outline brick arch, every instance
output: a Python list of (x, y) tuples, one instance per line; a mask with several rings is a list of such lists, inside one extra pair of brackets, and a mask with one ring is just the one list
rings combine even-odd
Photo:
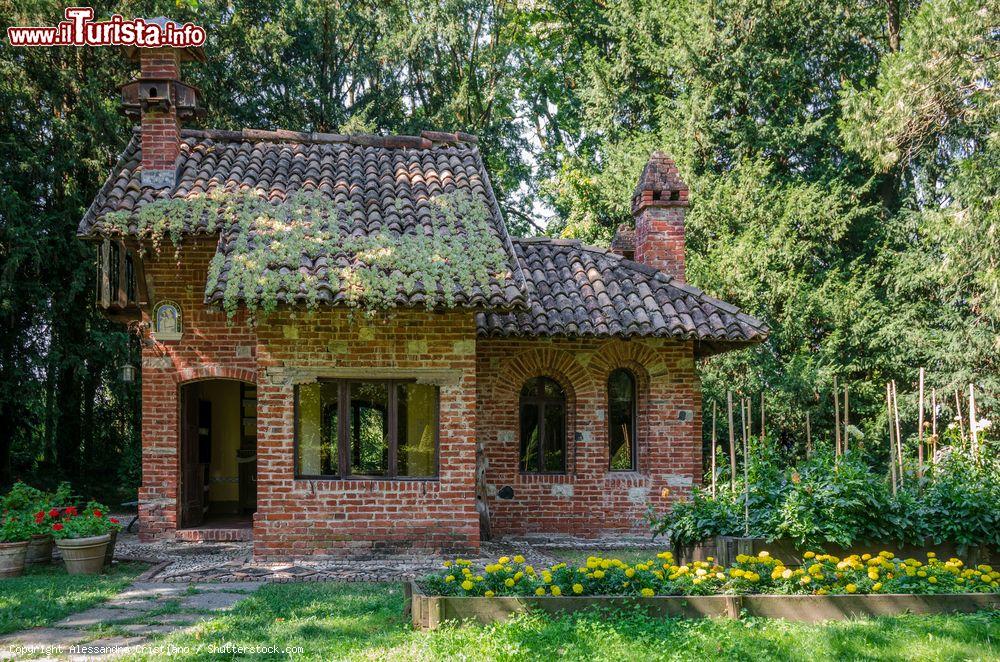
[(181, 369), (176, 372), (175, 378), (178, 385), (184, 385), (188, 383), (213, 379), (229, 379), (253, 384), (257, 384), (257, 373), (254, 369), (216, 365), (208, 365)]
[(585, 397), (593, 392), (594, 386), (586, 368), (577, 361), (574, 354), (551, 348), (534, 348), (520, 353), (510, 359), (506, 359), (494, 387), (494, 398), (503, 399), (512, 395), (516, 398), (526, 380), (536, 377), (551, 377), (563, 387), (567, 394), (568, 404), (572, 405), (581, 397)]

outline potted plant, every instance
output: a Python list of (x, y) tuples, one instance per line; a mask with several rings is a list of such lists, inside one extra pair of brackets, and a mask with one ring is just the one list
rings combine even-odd
[(122, 525), (118, 519), (113, 517), (106, 517), (106, 511), (106, 507), (102, 504), (96, 501), (92, 501), (87, 504), (86, 509), (92, 513), (95, 517), (102, 518), (106, 518), (109, 526), (108, 532), (110, 539), (106, 551), (104, 563), (104, 567), (109, 567), (113, 561), (117, 539), (118, 532), (122, 529)]
[(25, 558), (29, 540), (33, 529), (29, 519), (20, 514), (4, 513), (0, 522), (0, 577), (14, 577), (23, 574), (25, 566)]
[(105, 516), (103, 510), (88, 508), (79, 513), (75, 507), (63, 508), (59, 521), (53, 524), (51, 529), (69, 574), (97, 574), (103, 569), (112, 531), (115, 525)]
[(51, 526), (60, 514), (59, 508), (69, 502), (71, 489), (69, 483), (62, 482), (55, 492), (46, 492), (18, 481), (0, 501), (0, 510), (29, 517), (34, 523), (26, 554), (26, 565), (49, 563), (52, 557), (53, 541)]

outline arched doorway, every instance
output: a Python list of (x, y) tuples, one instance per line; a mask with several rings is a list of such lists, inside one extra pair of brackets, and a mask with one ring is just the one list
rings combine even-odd
[(178, 529), (214, 528), (229, 529), (249, 529), (256, 504), (257, 393), (255, 384), (231, 379), (208, 379), (182, 384), (180, 389), (181, 425), (179, 463), (180, 475)]

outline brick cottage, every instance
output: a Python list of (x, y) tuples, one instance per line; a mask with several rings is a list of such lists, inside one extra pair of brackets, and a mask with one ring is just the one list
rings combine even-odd
[[(181, 130), (180, 121), (198, 115), (198, 90), (180, 82), (180, 63), (204, 57), (200, 49), (133, 51), (141, 76), (121, 89), (124, 109), (140, 126), (80, 224), (79, 236), (98, 246), (98, 306), (142, 336), (142, 482), (139, 494), (142, 539), (251, 539), (260, 560), (307, 555), (368, 555), (414, 550), (473, 552), (486, 536), (559, 533), (582, 536), (644, 531), (644, 513), (684, 497), (702, 473), (701, 401), (697, 359), (764, 340), (766, 325), (684, 282), (684, 218), (689, 193), (670, 158), (655, 152), (645, 167), (632, 200), (634, 228), (622, 226), (610, 251), (567, 240), (509, 237), (473, 135), (431, 132), (393, 137), (250, 130)], [(405, 278), (406, 264), (381, 263), (392, 286), (374, 314), (352, 296), (351, 269), (371, 266), (371, 259), (350, 248), (372, 240), (386, 252), (441, 235), (468, 248), (469, 259), (494, 259), (503, 268), (487, 277), (428, 286)], [(476, 222), (461, 208), (444, 222), (436, 197), (461, 193), (486, 212)], [(276, 229), (246, 216), (268, 217), (291, 198), (302, 206)], [(266, 211), (242, 212), (248, 195), (265, 203)], [(306, 246), (327, 246), (321, 251), (295, 248), (295, 231)], [(482, 245), (493, 246), (492, 257), (476, 257)], [(274, 310), (253, 310), (270, 296)]]

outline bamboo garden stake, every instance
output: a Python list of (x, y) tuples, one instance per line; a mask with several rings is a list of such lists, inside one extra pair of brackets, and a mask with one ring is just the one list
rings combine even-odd
[(844, 412), (843, 423), (844, 427), (843, 436), (843, 450), (846, 454), (849, 444), (849, 406), (848, 385), (844, 384)]
[(956, 388), (955, 393), (955, 403), (956, 407), (955, 418), (957, 419), (960, 432), (960, 438), (964, 448), (965, 436), (964, 425), (959, 392)]
[(889, 467), (893, 494), (895, 495), (897, 491), (897, 478), (895, 454), (896, 455), (893, 429), (892, 402), (892, 394), (891, 385), (888, 381), (886, 385), (887, 392), (886, 396), (887, 412), (887, 423), (889, 434)]
[(717, 403), (713, 401), (712, 418), (712, 433), (711, 437), (712, 441), (711, 464), (711, 489), (712, 497), (716, 498), (716, 460), (717, 442), (716, 427)]
[(971, 450), (974, 458), (978, 456), (978, 435), (975, 406), (974, 384), (969, 384), (969, 423)]
[(728, 419), (729, 435), (730, 467), (731, 483), (731, 487), (735, 492), (736, 474), (736, 462), (735, 439), (733, 404), (733, 395), (731, 389), (727, 394)]
[(936, 457), (937, 441), (937, 411), (936, 388), (932, 386), (931, 399), (931, 445), (929, 461), (933, 463)]
[(895, 423), (896, 449), (897, 453), (899, 485), (902, 486), (904, 481), (904, 473), (903, 460), (902, 443), (898, 404), (898, 394), (896, 382), (892, 379), (892, 390), (893, 412)]
[(833, 379), (834, 418), (835, 438), (835, 454), (838, 458), (841, 453), (840, 415), (839, 406), (839, 392), (836, 375)]
[(760, 433), (760, 439), (763, 443), (765, 436), (765, 397), (763, 389), (760, 398), (760, 418), (761, 422)]
[(924, 457), (924, 443), (923, 439), (924, 433), (924, 387), (925, 371), (922, 366), (919, 370), (919, 380), (918, 393), (919, 400), (918, 413), (918, 478), (922, 477), (923, 473)]

